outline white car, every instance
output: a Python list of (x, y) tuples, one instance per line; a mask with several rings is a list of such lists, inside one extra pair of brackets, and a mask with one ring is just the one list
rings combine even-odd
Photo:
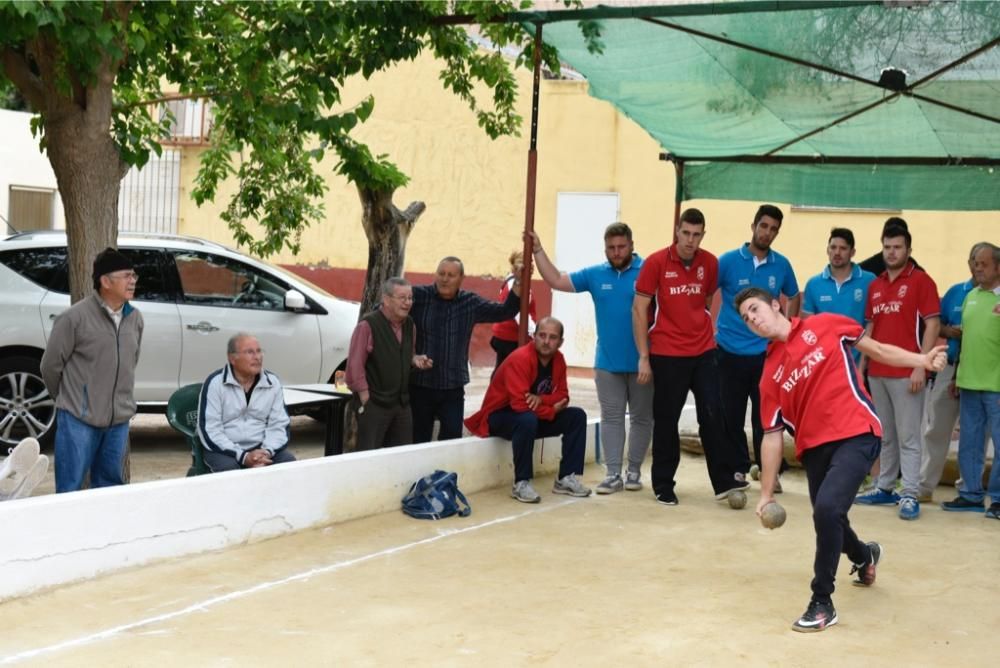
[[(203, 381), (209, 373), (225, 364), (227, 340), (238, 331), (256, 335), (265, 351), (265, 367), (278, 374), (284, 384), (331, 382), (336, 370), (344, 368), (350, 337), (358, 318), (359, 304), (339, 299), (293, 274), (210, 241), (173, 235), (121, 233), (118, 239), (119, 250), (131, 258), (139, 277), (133, 304), (142, 312), (145, 324), (135, 389), (140, 412), (164, 411), (170, 395), (182, 385)], [(49, 442), (54, 432), (55, 406), (40, 377), (39, 363), (55, 318), (70, 305), (65, 233), (47, 231), (17, 234), (0, 241), (0, 431), (0, 445), (5, 449), (28, 435)]]

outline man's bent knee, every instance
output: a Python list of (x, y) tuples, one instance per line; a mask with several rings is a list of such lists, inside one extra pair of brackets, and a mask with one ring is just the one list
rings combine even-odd
[(585, 410), (579, 407), (568, 407), (563, 409), (564, 419), (570, 423), (575, 425), (578, 424), (585, 424), (587, 420), (587, 416)]

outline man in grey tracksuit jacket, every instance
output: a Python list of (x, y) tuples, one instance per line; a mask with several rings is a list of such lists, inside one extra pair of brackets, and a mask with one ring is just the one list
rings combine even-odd
[(57, 493), (80, 490), (89, 472), (91, 488), (124, 484), (124, 464), (129, 422), (136, 412), (134, 393), (135, 371), (138, 362), (144, 323), (142, 314), (127, 301), (133, 296), (137, 278), (129, 258), (109, 247), (95, 258), (93, 277), (95, 292), (63, 312), (55, 321), (41, 361), (41, 372), (48, 391), (56, 399), (55, 475)]
[(240, 333), (230, 339), (228, 351), (229, 364), (211, 374), (203, 384), (199, 399), (198, 435), (205, 448), (205, 462), (213, 472), (249, 468), (293, 461), (294, 457), (287, 449), (290, 421), (285, 407), (282, 386), (276, 375), (262, 368), (263, 354), (255, 337)]

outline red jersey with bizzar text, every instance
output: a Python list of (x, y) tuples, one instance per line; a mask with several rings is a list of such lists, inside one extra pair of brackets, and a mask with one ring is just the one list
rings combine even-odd
[(685, 265), (677, 253), (676, 244), (649, 255), (644, 262), (635, 285), (635, 293), (655, 299), (656, 311), (655, 322), (649, 332), (649, 346), (651, 354), (665, 356), (695, 357), (715, 348), (714, 333), (707, 300), (715, 293), (718, 283), (718, 260), (713, 254), (700, 249), (696, 251), (689, 265)]
[(826, 313), (810, 316), (806, 321), (791, 318), (791, 329), (787, 341), (772, 341), (768, 347), (760, 385), (762, 423), (766, 432), (787, 430), (794, 436), (797, 460), (809, 448), (867, 433), (882, 437), (882, 428), (870, 396), (865, 389), (853, 360), (851, 348), (864, 334), (864, 329), (854, 320), (838, 314)]
[[(923, 271), (916, 268), (911, 260), (894, 280), (890, 281), (886, 270), (869, 285), (865, 319), (873, 324), (872, 338), (879, 342), (891, 344), (913, 353), (921, 353), (921, 323), (925, 318), (940, 316), (940, 302), (935, 282)], [(868, 364), (868, 376), (873, 377), (904, 378), (911, 375), (913, 369), (890, 366), (871, 360)]]

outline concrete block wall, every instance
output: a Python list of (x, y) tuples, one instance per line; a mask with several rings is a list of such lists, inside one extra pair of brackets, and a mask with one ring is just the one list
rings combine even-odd
[[(166, 559), (225, 548), (380, 513), (400, 510), (400, 500), (414, 480), (437, 469), (458, 472), (460, 489), (467, 494), (511, 483), (513, 470), (509, 440), (466, 438), (309, 460), (272, 467), (29, 498), (0, 504), (0, 601), (56, 586)], [(557, 471), (560, 454), (560, 438), (548, 438), (535, 443), (535, 476), (550, 476)], [(588, 425), (587, 462), (594, 461), (598, 440), (596, 419)]]

